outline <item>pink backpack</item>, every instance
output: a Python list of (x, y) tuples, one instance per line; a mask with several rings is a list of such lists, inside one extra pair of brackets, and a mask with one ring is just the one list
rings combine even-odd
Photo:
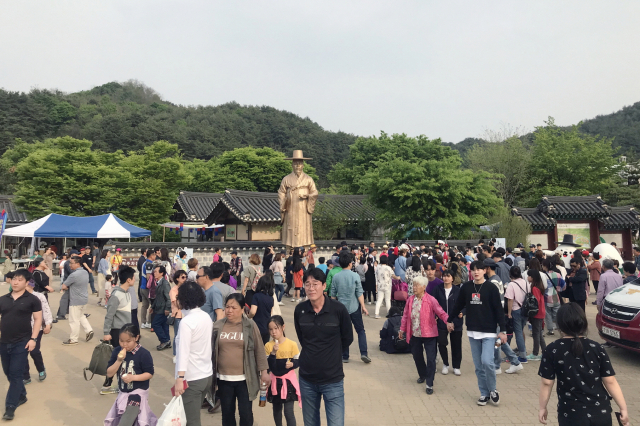
[(408, 297), (408, 287), (407, 283), (397, 279), (392, 279), (392, 299), (399, 301), (406, 301)]

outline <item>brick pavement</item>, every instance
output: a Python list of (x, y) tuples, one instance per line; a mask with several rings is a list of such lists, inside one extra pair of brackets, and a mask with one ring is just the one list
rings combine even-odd
[[(366, 365), (358, 360), (356, 342), (351, 348), (352, 361), (345, 365), (346, 425), (400, 426), (405, 425), (537, 425), (538, 388), (537, 363), (530, 362), (518, 375), (498, 375), (498, 389), (502, 395), (500, 407), (491, 406), (479, 407), (474, 403), (479, 396), (468, 341), (463, 336), (462, 376), (436, 374), (433, 396), (425, 395), (424, 386), (416, 383), (417, 374), (410, 354), (388, 355), (378, 350), (378, 332), (385, 319), (364, 318), (372, 364)], [(103, 379), (95, 376), (92, 381), (84, 381), (81, 369), (87, 366), (93, 349), (101, 332), (105, 309), (95, 306), (96, 298), (90, 296), (89, 320), (97, 335), (90, 343), (81, 342), (76, 347), (62, 347), (61, 342), (69, 337), (68, 321), (60, 321), (44, 340), (42, 346), (48, 377), (44, 383), (38, 382), (31, 361), (33, 382), (27, 386), (29, 402), (17, 410), (14, 425), (80, 426), (100, 425), (114, 400), (114, 395), (102, 396), (98, 394)], [(157, 339), (154, 334), (144, 330), (141, 343), (153, 353), (156, 373), (151, 382), (150, 405), (158, 417), (170, 398), (170, 388), (173, 383), (173, 367), (171, 351), (156, 352)], [(628, 404), (632, 421), (640, 421), (640, 355), (620, 349), (609, 349), (609, 353)], [(263, 409), (254, 404), (255, 425), (274, 425), (270, 404)], [(287, 300), (282, 310), (290, 338), (296, 339), (292, 321), (294, 304)], [(591, 337), (599, 341), (595, 328), (595, 307), (589, 305), (587, 312), (591, 326)], [(203, 412), (203, 425), (221, 425), (220, 414), (212, 415)], [(555, 424), (555, 389), (550, 404), (550, 424)], [(53, 310), (57, 310), (60, 294), (56, 292), (49, 297)], [(5, 393), (7, 386), (6, 377), (0, 378), (0, 391)], [(296, 407), (295, 411), (298, 424), (302, 425), (302, 411)], [(0, 295), (9, 289), (6, 285), (0, 285)], [(532, 348), (532, 339), (527, 337), (527, 348)]]

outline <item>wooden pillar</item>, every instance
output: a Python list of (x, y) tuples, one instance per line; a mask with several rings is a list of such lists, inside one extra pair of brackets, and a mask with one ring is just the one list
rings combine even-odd
[(632, 235), (631, 229), (624, 229), (622, 232), (622, 257), (624, 261), (628, 260), (633, 261), (633, 256)]
[(589, 220), (590, 228), (590, 237), (591, 249), (595, 248), (600, 242), (599, 236), (600, 237), (599, 227), (600, 223), (599, 220), (595, 219), (590, 221)]

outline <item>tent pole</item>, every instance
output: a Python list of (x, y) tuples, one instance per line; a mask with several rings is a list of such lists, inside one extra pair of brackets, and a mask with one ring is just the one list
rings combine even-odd
[(163, 242), (165, 242), (165, 233), (166, 229), (167, 228), (163, 227)]
[(67, 239), (65, 236), (63, 246), (63, 253), (66, 252), (66, 243)]

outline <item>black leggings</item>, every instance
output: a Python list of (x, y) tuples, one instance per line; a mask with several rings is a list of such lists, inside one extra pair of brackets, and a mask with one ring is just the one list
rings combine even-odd
[(282, 413), (284, 407), (284, 415), (286, 422), (287, 426), (296, 426), (296, 421), (294, 413), (294, 405), (297, 401), (291, 401), (282, 403), (282, 400), (278, 399), (277, 402), (274, 397), (273, 406), (273, 413), (275, 424), (277, 426), (282, 426)]
[(376, 291), (373, 291), (367, 290), (365, 291), (364, 292), (364, 300), (369, 302), (373, 301), (373, 302), (377, 301)]
[(451, 341), (452, 363), (452, 367), (455, 369), (459, 369), (461, 364), (462, 354), (462, 331), (456, 331), (449, 333), (445, 330), (439, 329), (438, 344), (438, 348), (444, 365), (449, 366), (447, 345), (449, 340)]
[[(39, 333), (35, 347), (33, 351), (29, 352), (29, 354), (33, 360), (38, 373), (45, 371), (45, 366), (44, 366), (42, 354), (40, 350), (40, 347), (43, 334), (43, 329)], [(23, 379), (30, 379), (29, 367), (29, 363), (27, 358), (26, 367), (24, 370)]]

